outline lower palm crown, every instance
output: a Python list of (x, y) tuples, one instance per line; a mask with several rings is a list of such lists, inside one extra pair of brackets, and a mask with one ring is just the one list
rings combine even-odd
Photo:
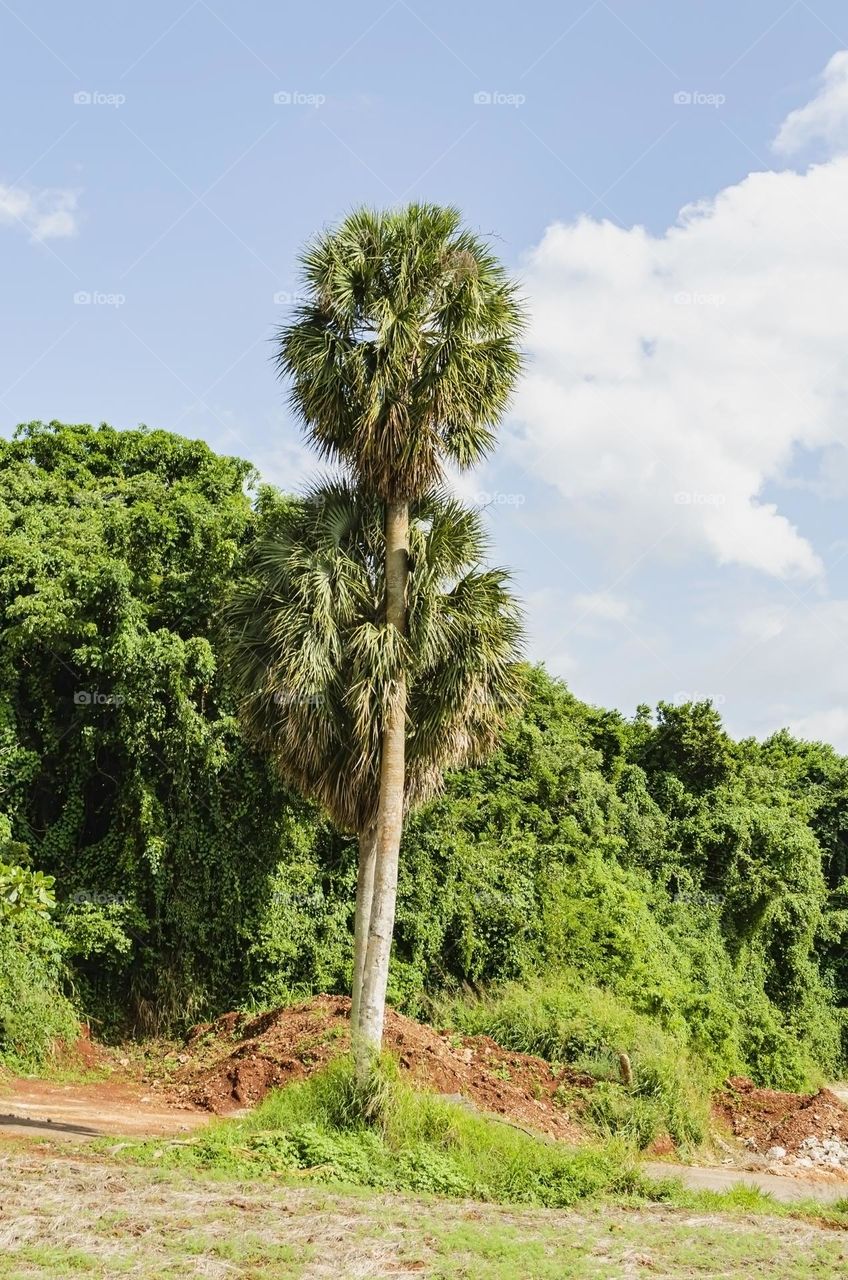
[(360, 832), (374, 820), (379, 794), (380, 729), (403, 670), (407, 689), (407, 808), (438, 791), (444, 770), (480, 758), (493, 743), (502, 724), (521, 696), (517, 663), (522, 623), (504, 572), (480, 566), (485, 546), (479, 515), (433, 490), (411, 509), (410, 536), (409, 623), (406, 637), (382, 625), (383, 572), (381, 504), (363, 500), (343, 481), (316, 488), (307, 498), (284, 508), (255, 550), (254, 580), (235, 595), (228, 608), (230, 658), (247, 723), (255, 739), (269, 749), (282, 775), (322, 804), (341, 827)]

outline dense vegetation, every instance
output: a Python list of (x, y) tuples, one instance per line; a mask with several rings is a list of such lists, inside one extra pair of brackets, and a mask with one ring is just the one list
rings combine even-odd
[[(71, 1005), (111, 1029), (177, 1026), (235, 1004), (267, 1004), (295, 993), (349, 988), (356, 849), (316, 812), (283, 787), (239, 731), (217, 631), (219, 610), (262, 530), (285, 499), (258, 483), (251, 466), (165, 432), (30, 424), (0, 450), (0, 1055), (30, 1059), (71, 1026)], [(763, 1081), (796, 1086), (813, 1073), (839, 1070), (844, 1006), (848, 1003), (847, 762), (830, 748), (778, 733), (764, 743), (731, 741), (709, 704), (640, 708), (633, 719), (587, 707), (541, 669), (527, 671), (527, 705), (487, 765), (450, 776), (444, 794), (411, 819), (404, 839), (390, 999), (413, 1013), (431, 1012), (550, 1057), (599, 1063), (624, 1048), (638, 1060), (645, 1095), (667, 1088), (668, 1062), (684, 1060), (709, 1079), (743, 1068)]]

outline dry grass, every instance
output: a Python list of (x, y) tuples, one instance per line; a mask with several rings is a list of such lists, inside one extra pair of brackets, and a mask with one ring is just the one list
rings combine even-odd
[(95, 1156), (38, 1150), (25, 1144), (3, 1147), (0, 1160), (0, 1275), (8, 1280), (49, 1280), (62, 1276), (123, 1277), (163, 1280), (197, 1276), (212, 1280), (354, 1280), (359, 1277), (430, 1277), (434, 1280), (611, 1280), (618, 1277), (759, 1277), (835, 1279), (848, 1273), (848, 1235), (789, 1218), (695, 1212), (663, 1206), (632, 1208), (604, 1206), (566, 1213), (342, 1192), (294, 1186), (273, 1180), (250, 1184), (121, 1165)]

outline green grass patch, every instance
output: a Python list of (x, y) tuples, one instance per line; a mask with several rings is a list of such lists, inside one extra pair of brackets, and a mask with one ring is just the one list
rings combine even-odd
[(624, 1142), (613, 1141), (591, 1148), (574, 1148), (528, 1135), (504, 1123), (412, 1088), (401, 1080), (393, 1063), (384, 1061), (367, 1096), (357, 1086), (349, 1058), (342, 1057), (306, 1081), (269, 1095), (248, 1117), (217, 1122), (189, 1143), (169, 1145), (160, 1141), (132, 1145), (133, 1157), (162, 1166), (184, 1166), (250, 1177), (266, 1174), (301, 1174), (320, 1182), (504, 1203), (562, 1207), (602, 1194), (646, 1196), (650, 1185), (636, 1169)]
[[(663, 1028), (657, 1020), (636, 1012), (626, 1001), (607, 991), (554, 974), (527, 984), (506, 984), (477, 999), (458, 998), (440, 1005), (438, 1015), (447, 1024), (460, 1028), (465, 1034), (487, 1034), (506, 1049), (538, 1055), (551, 1062), (570, 1065), (593, 1076), (598, 1083), (581, 1094), (586, 1116), (603, 1138), (619, 1138), (640, 1149), (665, 1132), (684, 1148), (694, 1148), (706, 1138), (709, 1121), (709, 1100), (713, 1080), (696, 1055), (692, 1053), (683, 1034)], [(628, 1054), (634, 1073), (633, 1085), (623, 1086), (618, 1075), (618, 1054)]]

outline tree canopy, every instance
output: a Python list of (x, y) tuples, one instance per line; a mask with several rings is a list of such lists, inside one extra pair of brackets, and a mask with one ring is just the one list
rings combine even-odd
[[(294, 795), (244, 737), (216, 626), (217, 611), (288, 500), (256, 485), (251, 466), (165, 432), (32, 423), (0, 449), (0, 883), (58, 902), (49, 921), (24, 908), (0, 920), (0, 1053), (60, 1008), (51, 992), (64, 990), (79, 1010), (110, 1025), (179, 1026), (238, 1004), (263, 1004), (299, 992), (348, 989), (356, 850), (317, 810)], [(763, 742), (733, 742), (707, 704), (665, 707), (631, 717), (585, 705), (541, 668), (527, 670), (528, 701), (487, 763), (449, 775), (444, 792), (410, 819), (404, 838), (390, 999), (410, 1012), (424, 1012), (438, 992), (552, 972), (599, 987), (690, 1041), (709, 1060), (774, 1084), (799, 1084), (811, 1069), (842, 1070), (846, 1004), (848, 761), (827, 745), (800, 742), (783, 730)]]

